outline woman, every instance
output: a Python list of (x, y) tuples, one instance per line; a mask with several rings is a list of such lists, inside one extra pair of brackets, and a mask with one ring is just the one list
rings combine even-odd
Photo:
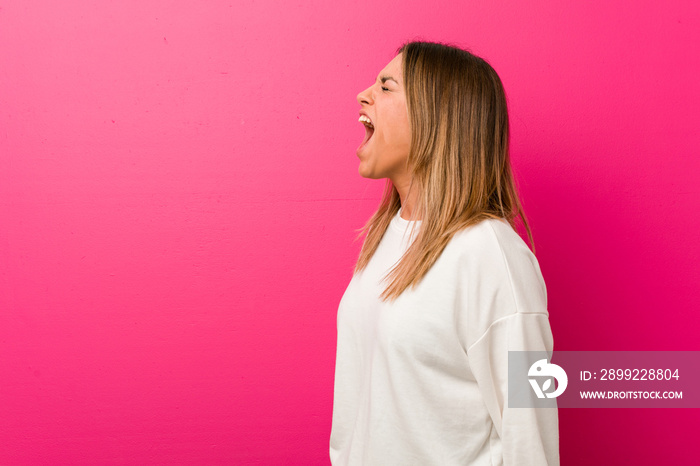
[(553, 340), (548, 319), (545, 285), (535, 256), (513, 228), (519, 216), (532, 243), (530, 230), (517, 196), (508, 155), (508, 119), (505, 94), (498, 75), (485, 61), (461, 49), (435, 43), (413, 42), (403, 46), (370, 87), (358, 95), (361, 122), (366, 126), (366, 137), (357, 151), (362, 177), (387, 179), (387, 188), (380, 206), (364, 228), (366, 235), (353, 277), (339, 305), (337, 352), (330, 454), (333, 465), (559, 465), (557, 409), (507, 408), (508, 350), (553, 351)]

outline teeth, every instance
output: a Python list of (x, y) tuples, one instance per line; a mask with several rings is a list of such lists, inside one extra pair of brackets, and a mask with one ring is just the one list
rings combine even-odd
[(364, 115), (360, 115), (359, 119), (358, 121), (369, 126), (373, 127), (373, 125), (371, 121), (368, 117)]

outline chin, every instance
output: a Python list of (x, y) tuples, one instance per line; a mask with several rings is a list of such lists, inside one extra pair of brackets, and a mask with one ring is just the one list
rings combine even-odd
[(363, 168), (361, 164), (359, 168), (358, 167), (358, 172), (361, 177), (369, 179), (379, 179), (383, 177), (379, 176), (378, 176), (370, 171), (369, 172)]
[(372, 178), (369, 174), (365, 173), (362, 169), (359, 169), (358, 172), (361, 177), (365, 178), (372, 179)]

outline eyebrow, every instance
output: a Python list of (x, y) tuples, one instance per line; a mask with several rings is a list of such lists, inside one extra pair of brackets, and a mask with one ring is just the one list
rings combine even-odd
[(390, 80), (394, 81), (397, 84), (399, 84), (397, 80), (394, 78), (390, 76), (381, 76), (380, 79), (382, 84), (385, 84), (386, 82), (386, 81)]

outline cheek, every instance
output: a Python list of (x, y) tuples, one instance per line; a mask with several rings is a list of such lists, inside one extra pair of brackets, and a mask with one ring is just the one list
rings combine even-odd
[(402, 135), (403, 143), (409, 146), (410, 146), (411, 138), (411, 130), (410, 125), (407, 119), (403, 122), (402, 129)]
[(396, 139), (396, 143), (405, 143), (407, 139), (410, 142), (410, 128), (407, 111), (405, 107), (399, 106), (400, 107), (394, 108), (391, 116), (392, 128), (392, 134)]
[(388, 143), (399, 145), (403, 145), (406, 140), (410, 141), (410, 127), (406, 115), (396, 112), (389, 115), (381, 121), (386, 122), (382, 125), (383, 131), (380, 137)]
[(411, 132), (410, 123), (407, 110), (404, 106), (401, 110), (399, 119), (397, 120), (401, 129), (401, 133), (404, 139), (407, 139), (410, 143), (411, 136)]

